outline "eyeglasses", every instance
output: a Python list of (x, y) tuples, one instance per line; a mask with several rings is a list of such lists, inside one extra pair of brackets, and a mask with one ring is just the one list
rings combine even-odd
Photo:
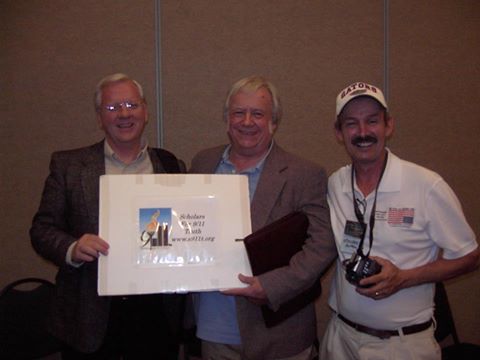
[(103, 106), (104, 109), (110, 112), (116, 112), (120, 111), (122, 107), (123, 107), (130, 110), (134, 110), (141, 106), (141, 103), (139, 102), (124, 101), (119, 103), (109, 104)]

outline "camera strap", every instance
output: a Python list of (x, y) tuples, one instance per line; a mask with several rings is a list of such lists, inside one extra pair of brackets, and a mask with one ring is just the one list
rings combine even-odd
[(369, 223), (370, 227), (369, 236), (369, 249), (366, 255), (363, 254), (363, 245), (366, 233), (367, 224), (365, 223), (363, 214), (360, 210), (357, 203), (355, 194), (354, 185), (354, 168), (353, 163), (351, 169), (351, 179), (352, 195), (354, 211), (357, 219), (359, 223), (362, 228), (362, 235), (357, 250), (357, 255), (361, 257), (368, 257), (370, 253), (372, 247), (373, 241), (373, 231), (375, 223), (376, 205), (378, 189), (382, 178), (386, 168), (388, 157), (388, 151), (386, 151), (386, 154), (382, 168), (375, 190), (374, 200), (372, 208), (370, 215)]

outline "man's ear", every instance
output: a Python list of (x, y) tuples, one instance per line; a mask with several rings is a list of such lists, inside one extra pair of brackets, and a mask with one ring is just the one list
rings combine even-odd
[(146, 101), (144, 99), (144, 105), (145, 109), (144, 107), (145, 115), (145, 123), (146, 125), (149, 121), (149, 115)]
[(100, 114), (99, 113), (97, 109), (96, 115), (97, 125), (100, 130), (104, 130), (103, 124), (101, 118)]
[(274, 124), (273, 121), (270, 121), (269, 124), (269, 131), (272, 136), (275, 132), (277, 128), (277, 124)]
[(389, 139), (392, 137), (395, 129), (395, 122), (393, 117), (389, 117), (386, 121), (386, 138)]
[(336, 126), (334, 126), (334, 133), (337, 140), (337, 142), (344, 144), (344, 139), (343, 134), (340, 127)]

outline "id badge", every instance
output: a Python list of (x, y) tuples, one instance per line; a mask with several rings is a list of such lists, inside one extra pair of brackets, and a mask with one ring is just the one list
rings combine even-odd
[(359, 246), (361, 240), (364, 235), (365, 229), (361, 223), (348, 220), (346, 221), (342, 245), (340, 249), (345, 258), (351, 258), (352, 254), (356, 253)]

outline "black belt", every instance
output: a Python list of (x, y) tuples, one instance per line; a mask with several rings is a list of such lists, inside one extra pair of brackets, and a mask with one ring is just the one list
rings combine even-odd
[[(344, 322), (358, 331), (383, 339), (387, 339), (393, 336), (399, 336), (400, 332), (397, 330), (388, 330), (376, 329), (361, 325), (351, 321), (340, 314), (337, 316)], [(431, 319), (426, 322), (405, 327), (401, 329), (404, 335), (408, 335), (416, 333), (423, 331), (427, 329), (432, 325), (433, 321)]]

